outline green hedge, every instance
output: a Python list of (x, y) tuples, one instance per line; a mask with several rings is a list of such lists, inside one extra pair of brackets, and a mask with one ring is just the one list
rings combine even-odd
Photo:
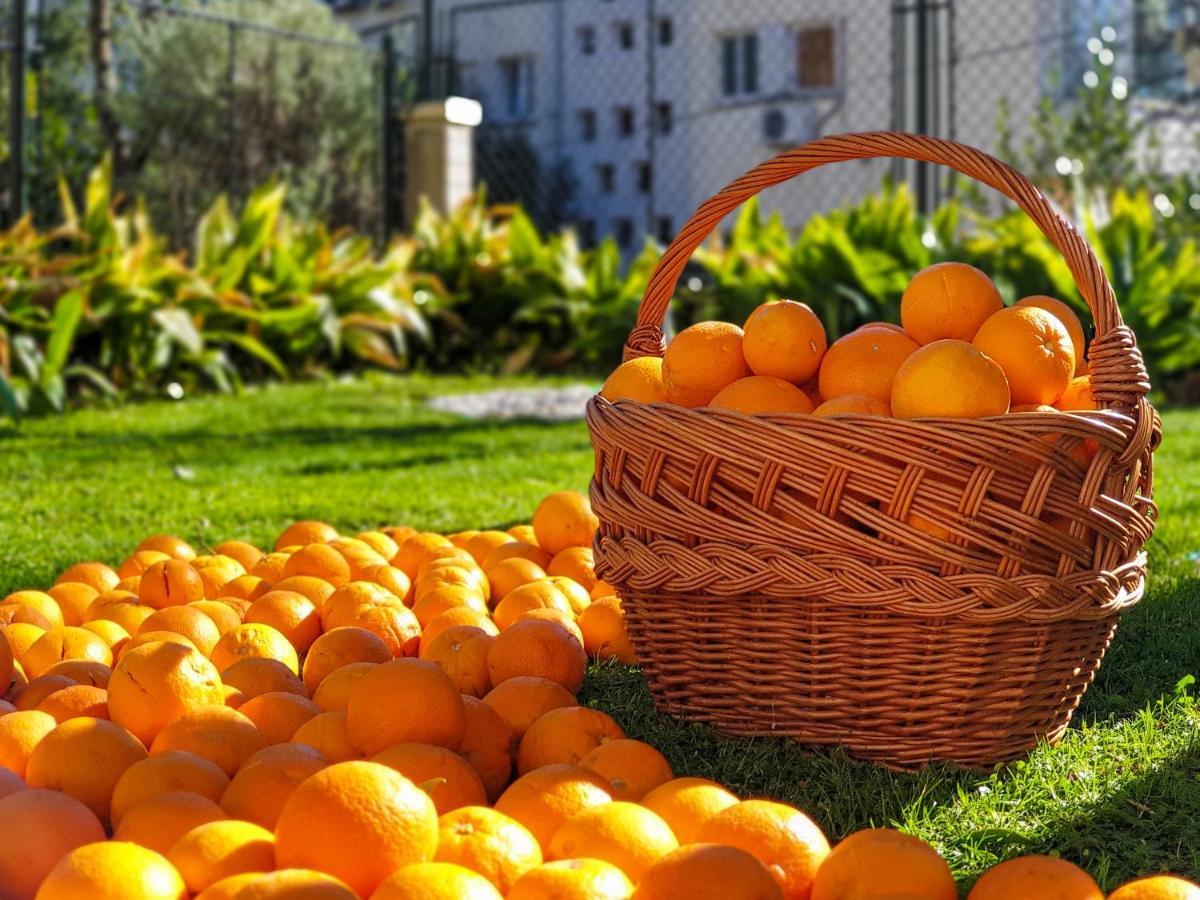
[[(177, 382), (186, 389), (237, 390), (243, 383), (362, 368), (603, 373), (616, 363), (659, 248), (650, 244), (626, 267), (611, 240), (584, 251), (571, 231), (541, 236), (520, 208), (486, 206), (482, 194), (447, 217), (423, 209), (412, 231), (380, 251), (367, 238), (294, 219), (284, 211), (285, 186), (270, 183), (254, 193), (236, 216), (221, 197), (199, 221), (191, 255), (171, 252), (139, 202), (123, 203), (112, 196), (109, 169), (101, 166), (91, 177), (81, 208), (61, 189), (62, 224), (41, 232), (26, 219), (0, 235), (0, 409), (12, 416), (62, 409), (72, 396), (149, 395)], [(710, 317), (738, 322), (766, 298), (791, 297), (811, 304), (834, 337), (874, 318), (896, 321), (900, 296), (912, 272), (944, 258), (969, 261), (992, 275), (1008, 299), (1045, 292), (1074, 304), (1091, 324), (1063, 261), (1027, 218), (1016, 209), (993, 216), (954, 202), (927, 218), (918, 215), (906, 188), (886, 186), (853, 206), (811, 218), (797, 234), (749, 202), (727, 236), (715, 236), (695, 255), (678, 292), (671, 323), (676, 328)], [(1157, 385), (1168, 387), (1200, 363), (1200, 271), (1196, 239), (1184, 230), (1164, 228), (1147, 195), (1118, 192), (1108, 199), (1104, 215), (1086, 214), (1085, 229), (1112, 279), (1127, 321), (1136, 330)]]

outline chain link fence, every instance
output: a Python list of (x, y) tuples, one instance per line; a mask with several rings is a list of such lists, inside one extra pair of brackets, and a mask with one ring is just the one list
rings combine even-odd
[[(544, 229), (571, 224), (588, 245), (610, 235), (632, 253), (646, 237), (667, 241), (695, 207), (728, 181), (778, 151), (827, 133), (892, 128), (931, 133), (999, 151), (1025, 147), (1045, 110), (1063, 107), (1096, 79), (1159, 124), (1146, 164), (1181, 173), (1199, 169), (1200, 0), (671, 0), (395, 0), (391, 2), (199, 0), (4, 0), (0, 5), (0, 202), (9, 222), (27, 208), (44, 224), (56, 220), (60, 177), (78, 191), (92, 166), (111, 154), (120, 191), (144, 198), (153, 221), (179, 246), (189, 246), (198, 217), (222, 193), (235, 204), (270, 178), (286, 180), (292, 211), (382, 237), (403, 227), (403, 117), (414, 97), (454, 92), (480, 99), (486, 112), (476, 135), (476, 175), (494, 202), (520, 202)], [(946, 174), (915, 164), (880, 159), (824, 168), (769, 192), (763, 203), (791, 224), (875, 190), (886, 177), (909, 182), (927, 209), (956, 188)], [(96, 9), (108, 9), (108, 22), (91, 21)], [(93, 34), (103, 34), (105, 52), (97, 54)]]

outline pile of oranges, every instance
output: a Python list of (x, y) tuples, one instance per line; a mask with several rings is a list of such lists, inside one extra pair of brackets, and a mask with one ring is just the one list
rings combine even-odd
[[(618, 598), (593, 570), (590, 546), (598, 523), (584, 497), (567, 491), (546, 496), (528, 526), (445, 536), (392, 527), (344, 538), (323, 522), (300, 522), (284, 530), (270, 553), (236, 540), (201, 555), (175, 536), (148, 537), (115, 569), (97, 561), (70, 566), (47, 591), (22, 590), (0, 600), (0, 898), (7, 900), (405, 900), (607, 900), (611, 899), (842, 900), (879, 897), (954, 900), (958, 892), (946, 862), (922, 840), (884, 828), (855, 833), (832, 848), (818, 825), (794, 807), (764, 799), (741, 799), (711, 780), (678, 776), (654, 746), (628, 738), (611, 715), (576, 702), (589, 656), (634, 661)], [(972, 890), (974, 900), (1055, 896), (1068, 900), (1102, 900), (1102, 892), (1085, 872), (1059, 859), (1028, 857), (995, 867)], [(1200, 887), (1162, 876), (1122, 887), (1109, 900), (1200, 899)]]
[(852, 414), (899, 417), (977, 418), (1011, 413), (1090, 410), (1098, 408), (1092, 393), (1082, 323), (1066, 303), (1047, 296), (1030, 296), (1006, 308), (995, 285), (985, 273), (963, 263), (947, 262), (927, 267), (912, 278), (901, 299), (901, 324), (871, 322), (829, 344), (823, 323), (807, 305), (788, 300), (761, 304), (741, 326), (723, 322), (701, 322), (682, 331), (670, 342), (663, 358), (645, 357), (623, 363), (608, 377), (601, 394), (611, 402), (622, 399), (728, 409), (751, 415), (793, 413), (829, 416)]

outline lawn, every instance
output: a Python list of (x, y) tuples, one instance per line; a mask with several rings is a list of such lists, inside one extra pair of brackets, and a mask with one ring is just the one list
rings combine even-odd
[[(427, 410), (422, 402), (431, 394), (484, 387), (483, 381), (411, 378), (275, 387), (245, 394), (77, 413), (0, 430), (0, 477), (4, 500), (0, 523), (0, 596), (16, 588), (45, 586), (66, 565), (85, 558), (119, 562), (145, 534), (167, 530), (203, 547), (234, 536), (265, 545), (290, 520), (319, 517), (349, 531), (399, 522), (442, 532), (526, 521), (541, 495), (559, 488), (585, 489), (591, 468), (591, 449), (583, 424), (475, 423)], [(592, 668), (584, 698), (614, 714), (632, 736), (652, 741), (666, 753), (678, 773), (716, 777), (741, 793), (781, 798), (810, 812), (833, 839), (863, 825), (896, 825), (930, 839), (945, 853), (965, 887), (988, 864), (1023, 853), (1058, 853), (1084, 866), (1109, 889), (1130, 875), (1168, 869), (1194, 877), (1200, 874), (1200, 724), (1188, 676), (1200, 669), (1200, 573), (1188, 554), (1200, 544), (1200, 411), (1165, 414), (1166, 439), (1156, 462), (1161, 525), (1151, 549), (1152, 575), (1148, 596), (1123, 622), (1102, 670), (1064, 741), (996, 774), (964, 773), (937, 767), (909, 776), (776, 740), (730, 741), (656, 715), (637, 670), (607, 665)]]

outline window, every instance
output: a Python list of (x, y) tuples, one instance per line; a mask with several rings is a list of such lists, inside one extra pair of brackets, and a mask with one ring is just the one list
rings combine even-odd
[(670, 243), (673, 239), (675, 235), (675, 230), (671, 216), (661, 216), (656, 219), (656, 231), (658, 240), (665, 245)]
[(584, 219), (579, 224), (579, 240), (583, 247), (590, 248), (596, 246), (596, 222), (591, 219)]
[(630, 50), (634, 48), (635, 44), (635, 33), (633, 23), (629, 21), (622, 21), (614, 24), (614, 29), (618, 44), (622, 50)]
[(506, 117), (510, 119), (523, 119), (529, 117), (532, 112), (533, 60), (527, 57), (510, 57), (499, 59), (499, 65), (503, 90), (503, 101)]
[(758, 87), (758, 36), (754, 32), (742, 35), (721, 38), (721, 75), (722, 93), (727, 97), (756, 94)]
[(596, 51), (596, 38), (595, 27), (588, 25), (578, 27), (576, 34), (579, 52), (584, 55), (593, 55)]
[(611, 194), (615, 192), (616, 188), (616, 170), (614, 165), (610, 163), (600, 163), (596, 165), (596, 173), (601, 193)]
[(655, 127), (659, 135), (668, 135), (672, 133), (673, 127), (673, 108), (671, 103), (666, 101), (660, 101), (655, 106)]
[(616, 123), (616, 130), (621, 137), (629, 137), (635, 132), (635, 113), (633, 107), (629, 106), (621, 106), (615, 108), (614, 112)]
[(579, 129), (580, 139), (586, 142), (591, 142), (596, 139), (597, 131), (597, 118), (594, 109), (582, 109), (577, 112), (578, 125)]
[(824, 25), (815, 27), (804, 27), (797, 32), (797, 86), (803, 90), (826, 89), (835, 87), (837, 81), (836, 58), (836, 33), (833, 25)]
[(634, 228), (633, 221), (628, 218), (620, 218), (615, 221), (616, 241), (620, 248), (628, 248), (632, 246), (634, 238)]
[(668, 17), (662, 17), (657, 20), (656, 27), (657, 42), (661, 46), (670, 46), (673, 42), (673, 20)]
[(634, 165), (637, 189), (639, 193), (647, 194), (652, 190), (653, 174), (652, 166), (649, 162), (643, 161), (639, 161)]

